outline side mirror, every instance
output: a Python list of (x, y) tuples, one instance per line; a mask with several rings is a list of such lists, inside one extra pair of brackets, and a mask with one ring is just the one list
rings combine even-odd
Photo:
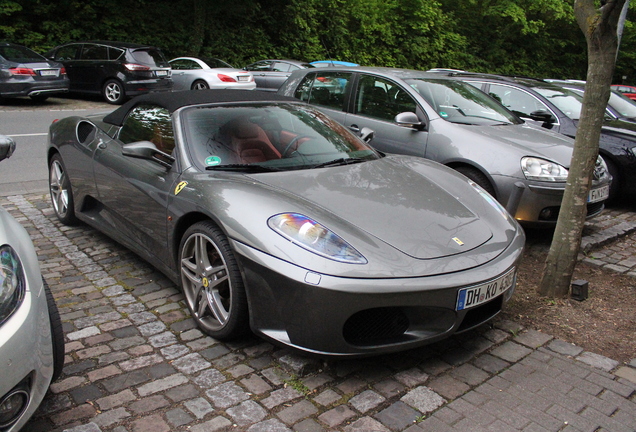
[(394, 120), (399, 126), (407, 127), (416, 129), (421, 130), (426, 126), (421, 122), (419, 118), (415, 113), (411, 112), (403, 112), (398, 114), (397, 114)]
[(154, 143), (147, 141), (138, 142), (127, 144), (122, 147), (122, 154), (126, 156), (149, 160), (169, 168), (171, 167), (175, 160), (172, 156), (157, 149)]
[(536, 121), (543, 122), (546, 126), (556, 122), (556, 118), (549, 112), (545, 110), (538, 110), (530, 113), (530, 117), (531, 119)]
[(15, 150), (16, 144), (14, 140), (10, 137), (2, 135), (0, 135), (0, 161), (8, 158), (12, 155)]
[(368, 127), (364, 127), (360, 130), (359, 134), (361, 139), (367, 143), (371, 141), (374, 137), (374, 131)]

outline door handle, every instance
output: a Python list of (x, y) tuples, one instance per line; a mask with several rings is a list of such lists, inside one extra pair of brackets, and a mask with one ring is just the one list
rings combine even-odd
[(107, 146), (104, 142), (100, 142), (97, 146), (99, 149), (103, 149), (102, 150), (107, 148)]
[(349, 126), (349, 129), (354, 132), (359, 133), (360, 131), (360, 129), (358, 125), (353, 124)]

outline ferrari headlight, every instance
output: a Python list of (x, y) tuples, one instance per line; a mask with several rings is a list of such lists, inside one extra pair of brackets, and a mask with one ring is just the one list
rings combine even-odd
[(7, 245), (0, 246), (0, 324), (7, 320), (18, 307), (24, 298), (25, 286), (25, 278), (21, 263), (14, 249)]
[(340, 237), (317, 222), (303, 215), (295, 213), (284, 213), (269, 218), (268, 223), (269, 227), (281, 235), (297, 245), (326, 258), (341, 262), (356, 264), (366, 264), (367, 260), (359, 252)]
[(543, 159), (532, 157), (523, 157), (521, 160), (521, 166), (523, 173), (528, 180), (533, 180), (557, 182), (564, 182), (567, 180), (568, 172), (566, 168), (554, 162)]

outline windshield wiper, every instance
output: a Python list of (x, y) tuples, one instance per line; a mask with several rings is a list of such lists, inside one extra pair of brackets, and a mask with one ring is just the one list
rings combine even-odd
[(249, 173), (258, 173), (271, 172), (282, 171), (279, 169), (260, 165), (248, 164), (228, 164), (222, 165), (209, 166), (204, 169), (209, 170), (232, 171), (237, 171)]
[(334, 160), (321, 163), (312, 167), (313, 168), (319, 168), (333, 166), (339, 166), (352, 164), (357, 163), (365, 162), (366, 160), (367, 159), (357, 158), (339, 158)]

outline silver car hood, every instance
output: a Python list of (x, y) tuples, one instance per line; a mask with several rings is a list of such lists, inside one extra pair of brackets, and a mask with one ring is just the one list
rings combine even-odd
[(569, 169), (573, 148), (574, 140), (564, 135), (553, 132), (527, 124), (522, 125), (478, 126), (466, 126), (462, 125), (464, 130), (487, 139), (490, 142), (499, 142), (503, 145), (516, 147), (522, 156), (541, 156), (557, 162)]
[[(456, 197), (435, 181), (399, 164), (384, 159), (378, 161), (346, 166), (299, 171), (277, 175), (258, 176), (258, 181), (297, 196), (329, 211), (333, 214), (408, 255), (418, 259), (434, 259), (462, 253), (478, 247), (488, 241), (493, 236), (490, 227)], [(317, 220), (323, 223), (329, 228), (329, 223)]]

